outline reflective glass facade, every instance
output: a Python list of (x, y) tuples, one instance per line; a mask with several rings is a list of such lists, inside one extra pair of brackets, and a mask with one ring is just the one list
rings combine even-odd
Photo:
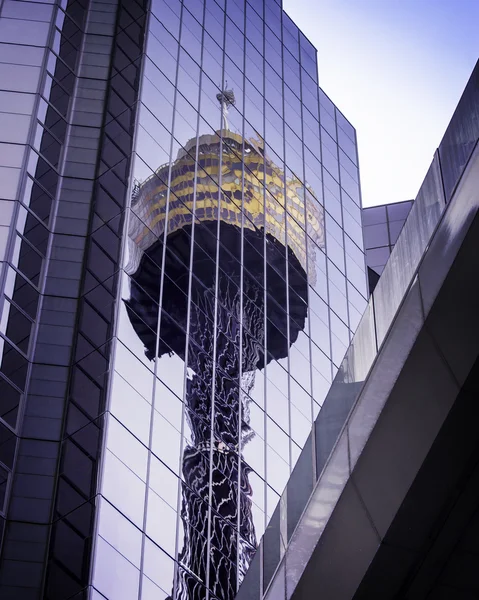
[[(1, 169), (5, 171), (2, 199), (3, 263), (1, 397), (4, 458), (0, 461), (4, 523), (0, 585), (14, 598), (179, 598), (234, 598), (308, 436), (365, 307), (367, 297), (355, 130), (318, 86), (316, 51), (275, 1), (173, 0), (86, 2), (4, 2), (0, 16), (1, 68), (16, 74), (0, 85)], [(35, 556), (23, 560), (18, 548), (30, 548), (37, 543)]]
[(365, 208), (362, 209), (364, 244), (368, 274), (369, 291), (372, 293), (394, 247), (414, 202), (413, 200)]

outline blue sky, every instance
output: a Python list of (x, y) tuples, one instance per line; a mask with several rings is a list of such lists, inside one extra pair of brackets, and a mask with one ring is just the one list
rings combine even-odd
[(414, 198), (472, 70), (479, 56), (479, 0), (283, 0), (284, 9), (318, 49), (319, 77), (320, 85), (357, 129), (363, 201), (366, 206)]

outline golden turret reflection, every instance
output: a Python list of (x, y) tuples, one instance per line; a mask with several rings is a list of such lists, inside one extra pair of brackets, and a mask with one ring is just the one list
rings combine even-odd
[(306, 243), (305, 230), (316, 246), (324, 249), (324, 218), (322, 208), (310, 193), (305, 199), (305, 189), (301, 181), (294, 176), (286, 179), (283, 171), (264, 155), (264, 142), (257, 140), (244, 140), (240, 135), (225, 129), (210, 135), (205, 135), (190, 141), (179, 153), (175, 162), (163, 166), (137, 187), (132, 209), (138, 219), (131, 219), (129, 236), (132, 243), (129, 271), (135, 272), (142, 253), (167, 232), (168, 235), (196, 221), (200, 222), (221, 220), (226, 223), (252, 230), (263, 230), (284, 245), (288, 245), (309, 277), (310, 284), (314, 285), (316, 276), (314, 245)]

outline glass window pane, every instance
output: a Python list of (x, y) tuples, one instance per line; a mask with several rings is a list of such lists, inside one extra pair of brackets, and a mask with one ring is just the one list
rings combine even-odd
[(106, 450), (105, 455), (102, 485), (102, 491), (103, 495), (136, 525), (141, 528), (143, 522), (143, 518), (145, 495), (145, 484), (133, 472), (108, 450)]
[(142, 536), (141, 531), (137, 528), (120, 513), (117, 509), (104, 499), (102, 497), (101, 501), (98, 520), (99, 524), (99, 534), (111, 545), (136, 566), (140, 568), (141, 548)]
[(387, 247), (383, 247), (372, 249), (366, 251), (367, 262), (368, 266), (373, 267), (383, 266), (387, 261), (389, 257), (390, 251), (388, 245)]
[(386, 206), (379, 206), (377, 207), (370, 207), (363, 209), (362, 214), (363, 225), (366, 226), (373, 225), (386, 222)]
[[(0, 113), (8, 113), (29, 115), (32, 114), (35, 97), (33, 94), (0, 91)], [(6, 141), (4, 137), (2, 134), (2, 141)]]
[(177, 514), (175, 510), (154, 492), (150, 489), (148, 493), (148, 504), (146, 526), (146, 532), (149, 537), (171, 555), (175, 554)]
[[(150, 424), (151, 405), (124, 379), (115, 371), (112, 387), (110, 411), (120, 421), (136, 436), (145, 444), (148, 444)], [(133, 405), (136, 410), (130, 410)]]
[(5, 0), (2, 9), (2, 17), (6, 17), (16, 19), (22, 19), (34, 21), (42, 21), (49, 22), (52, 15), (53, 7), (47, 4), (32, 2), (21, 2), (10, 0)]
[(406, 219), (411, 209), (413, 202), (400, 202), (402, 203), (397, 203), (386, 206), (389, 220), (391, 221), (402, 220)]
[(17, 168), (6, 167), (0, 166), (0, 180), (2, 183), (2, 187), (1, 194), (3, 198), (8, 200), (12, 200), (16, 199), (17, 192), (18, 186), (21, 170)]
[(0, 80), (2, 83), (2, 88), (6, 91), (31, 92), (36, 92), (40, 75), (40, 67), (27, 66), (23, 65), (17, 65), (1, 63), (0, 66)]
[(121, 424), (113, 417), (110, 417), (108, 421), (106, 445), (117, 457), (142, 479), (146, 482), (147, 464), (147, 449)]
[(164, 590), (171, 590), (174, 573), (174, 561), (162, 550), (150, 540), (146, 537), (145, 542), (143, 572), (147, 577)]
[(16, 44), (12, 44), (0, 43), (0, 63), (10, 63), (20, 65), (41, 66), (44, 55), (44, 49), (32, 46), (27, 46)]
[(50, 24), (45, 22), (40, 22), (11, 19), (2, 19), (0, 21), (0, 39), (4, 42), (9, 42), (17, 44), (26, 44), (34, 46), (45, 46), (48, 38)]
[(25, 151), (25, 145), (17, 145), (2, 143), (0, 143), (0, 165), (4, 167), (12, 167), (21, 168)]
[(384, 224), (372, 225), (364, 227), (363, 231), (364, 235), (364, 242), (366, 248), (373, 248), (388, 245), (389, 241), (387, 226), (384, 222)]
[(97, 540), (94, 565), (93, 584), (106, 598), (115, 598), (115, 600), (129, 600), (138, 597), (139, 579), (139, 570), (133, 566), (133, 565), (102, 538), (98, 536)]

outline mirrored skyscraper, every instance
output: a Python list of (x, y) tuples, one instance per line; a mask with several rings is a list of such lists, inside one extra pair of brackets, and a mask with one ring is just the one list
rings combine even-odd
[[(365, 307), (366, 287), (355, 130), (318, 86), (316, 51), (275, 0), (172, 0), (48, 3), (5, 2), (0, 12), (1, 72), (9, 75), (6, 91), (0, 91), (0, 110), (5, 122), (0, 158), (6, 181), (3, 204), (1, 404), (3, 533), (0, 587), (13, 598), (234, 599), (302, 448)], [(45, 35), (26, 35), (34, 26)]]

